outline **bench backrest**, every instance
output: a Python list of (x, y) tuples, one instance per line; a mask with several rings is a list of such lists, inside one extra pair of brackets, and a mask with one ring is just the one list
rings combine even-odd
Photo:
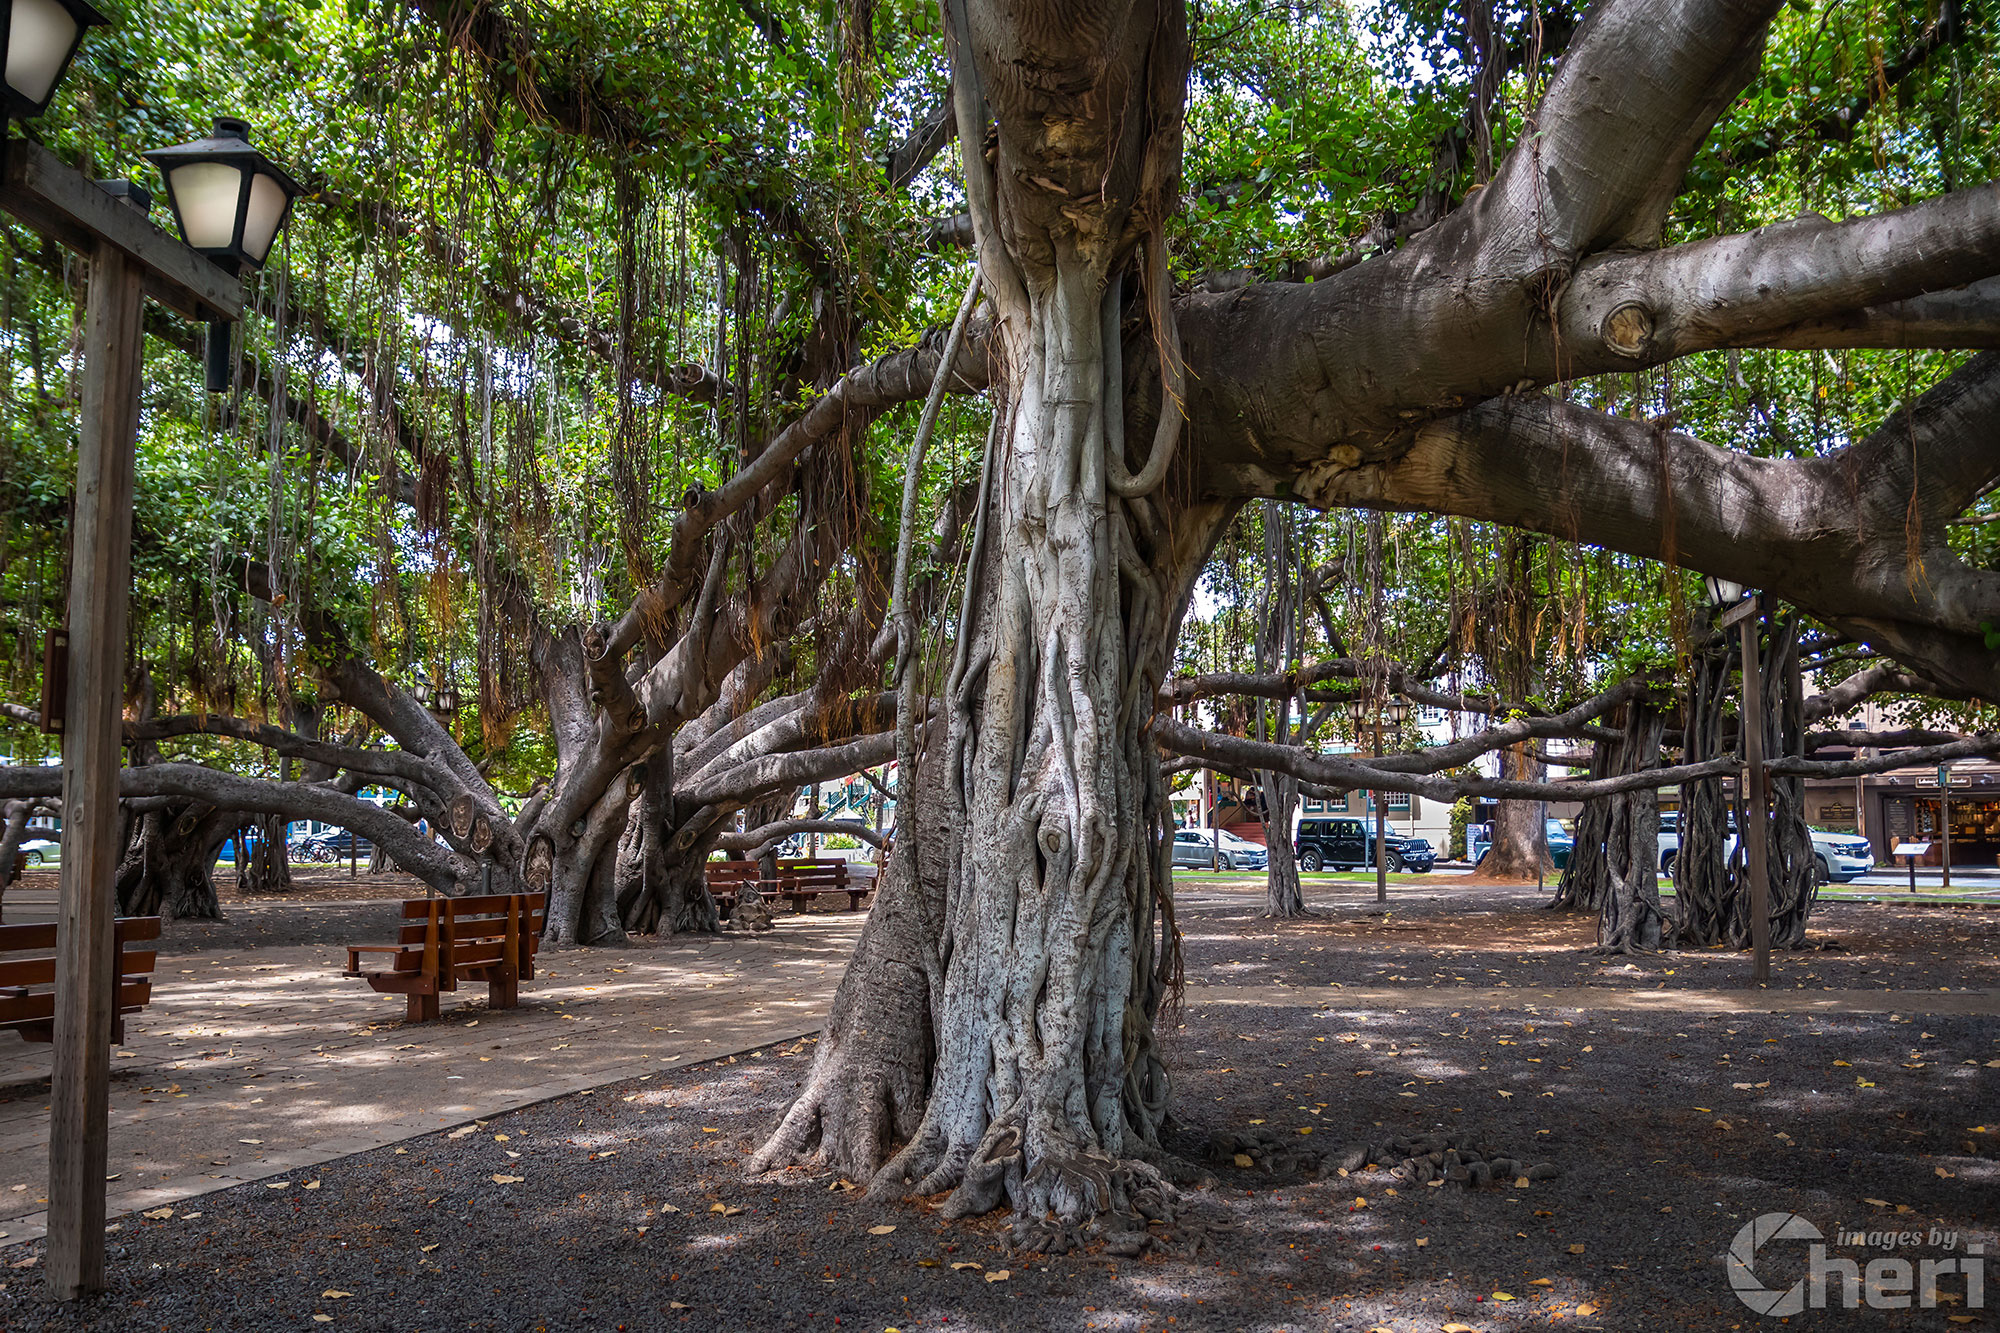
[[(58, 928), (53, 922), (32, 924), (0, 925), (0, 1029), (40, 1029), (52, 1026), (56, 1005), (55, 983)], [(137, 1012), (148, 1003), (157, 954), (152, 947), (133, 947), (160, 937), (160, 917), (117, 918), (113, 924), (117, 971), (115, 980), (116, 1014)]]
[(781, 860), (778, 864), (778, 873), (781, 886), (787, 889), (823, 889), (846, 890), (848, 886), (848, 863), (843, 859), (818, 858), (813, 859)]
[(732, 889), (744, 883), (756, 883), (760, 881), (759, 864), (753, 861), (712, 860), (704, 864), (704, 872), (709, 887)]
[(393, 971), (435, 973), (446, 982), (463, 970), (512, 960), (523, 978), (531, 977), (545, 915), (545, 893), (404, 900), (402, 906), (403, 923), (396, 942), (402, 949), (393, 957)]

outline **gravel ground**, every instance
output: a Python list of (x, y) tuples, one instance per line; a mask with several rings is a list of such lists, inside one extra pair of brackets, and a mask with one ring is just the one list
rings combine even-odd
[[(997, 1218), (946, 1225), (927, 1202), (870, 1206), (824, 1172), (797, 1170), (749, 1181), (740, 1164), (805, 1074), (810, 1042), (551, 1101), (475, 1126), (195, 1200), (166, 1218), (127, 1218), (111, 1236), (111, 1291), (67, 1311), (42, 1299), (37, 1244), (1, 1253), (0, 1330), (569, 1329), (1213, 1329), (1300, 1330), (1747, 1329), (1763, 1324), (1732, 1297), (1722, 1263), (1734, 1234), (1757, 1214), (1794, 1211), (1830, 1235), (1856, 1227), (1927, 1233), (1913, 1257), (1947, 1257), (1931, 1228), (1992, 1248), (2000, 1172), (2000, 1038), (1991, 1019), (1906, 1015), (1709, 1017), (1518, 1008), (1403, 1012), (1229, 1007), (1195, 990), (1166, 1047), (1177, 1076), (1175, 1149), (1208, 1160), (1217, 1181), (1192, 1196), (1183, 1235), (1207, 1238), (1196, 1258), (1006, 1255)], [(1378, 1171), (1323, 1180), (1244, 1169), (1210, 1155), (1213, 1135), (1274, 1134), (1314, 1148), (1435, 1132), (1463, 1132), (1561, 1171), (1556, 1180), (1482, 1190), (1399, 1184)], [(1811, 1311), (1795, 1324), (1836, 1329), (1992, 1329), (1992, 1314), (1960, 1304), (1929, 1311)], [(1184, 917), (1195, 948), (1276, 949), (1253, 925), (1230, 947), (1228, 908)], [(1800, 1242), (1775, 1242), (1758, 1271), (1779, 1288), (1803, 1273)], [(1891, 1252), (1847, 1245), (1831, 1253), (1866, 1261)], [(1322, 947), (1302, 932), (1295, 955)]]
[[(1261, 917), (1262, 894), (1226, 901), (1213, 894), (1179, 911), (1187, 979), (1196, 984), (1470, 985), (1736, 988), (1748, 985), (1748, 955), (1721, 949), (1678, 952), (1637, 959), (1592, 957), (1595, 917), (1540, 911), (1534, 890), (1487, 889), (1429, 893), (1380, 907), (1371, 900), (1340, 903), (1305, 921), (1278, 923)], [(2000, 989), (2000, 906), (1833, 902), (1821, 904), (1811, 919), (1809, 939), (1817, 948), (1772, 956), (1772, 986), (1790, 989)]]

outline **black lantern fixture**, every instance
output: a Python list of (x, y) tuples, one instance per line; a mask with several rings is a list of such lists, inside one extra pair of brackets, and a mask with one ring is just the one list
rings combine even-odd
[[(232, 117), (218, 117), (208, 138), (143, 154), (164, 177), (169, 201), (185, 243), (231, 274), (262, 268), (301, 188), (289, 175), (250, 144), (248, 123)], [(210, 324), (206, 385), (210, 392), (225, 392), (233, 377), (229, 327), (226, 323)]]
[(7, 116), (16, 120), (36, 117), (46, 109), (89, 27), (109, 24), (108, 18), (84, 0), (0, 0), (0, 62), (4, 62), (4, 108)]

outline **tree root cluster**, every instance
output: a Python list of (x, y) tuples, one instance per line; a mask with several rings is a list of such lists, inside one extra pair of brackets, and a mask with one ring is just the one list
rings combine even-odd
[(1007, 1242), (1012, 1253), (1060, 1255), (1101, 1242), (1104, 1255), (1134, 1259), (1148, 1253), (1191, 1259), (1208, 1249), (1207, 1231), (1190, 1219), (1187, 1199), (1158, 1168), (1138, 1160), (1115, 1161), (1094, 1153), (1084, 1160), (1065, 1168), (1088, 1176), (1101, 1210), (1082, 1220), (1065, 1220), (1053, 1214), (1040, 1217), (1017, 1215), (1007, 1230)]
[(1242, 1167), (1255, 1167), (1273, 1175), (1339, 1179), (1364, 1170), (1384, 1170), (1397, 1184), (1427, 1184), (1441, 1179), (1470, 1188), (1557, 1179), (1561, 1172), (1553, 1163), (1536, 1163), (1483, 1143), (1476, 1134), (1462, 1133), (1395, 1139), (1380, 1143), (1356, 1142), (1325, 1152), (1307, 1148), (1277, 1130), (1256, 1129), (1218, 1132), (1209, 1139), (1212, 1158)]

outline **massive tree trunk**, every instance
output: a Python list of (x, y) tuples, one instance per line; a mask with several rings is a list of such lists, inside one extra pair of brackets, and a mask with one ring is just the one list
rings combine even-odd
[[(1265, 575), (1259, 600), (1259, 621), (1256, 666), (1260, 673), (1276, 668), (1289, 669), (1298, 658), (1298, 603), (1293, 574), (1297, 562), (1286, 513), (1274, 502), (1265, 502), (1262, 515), (1265, 541)], [(1288, 774), (1259, 769), (1257, 776), (1263, 795), (1263, 818), (1268, 852), (1266, 917), (1286, 919), (1309, 915), (1303, 896), (1292, 835), (1299, 797), (1299, 783)], [(1266, 700), (1257, 701), (1258, 722), (1273, 721), (1269, 736), (1279, 744), (1304, 743), (1310, 730), (1302, 699), (1295, 735), (1293, 731), (1293, 695), (1277, 699), (1274, 719)]]
[[(1682, 783), (1677, 844), (1669, 870), (1675, 889), (1677, 915), (1673, 927), (1674, 942), (1681, 947), (1705, 947), (1725, 942), (1732, 910), (1732, 883), (1726, 864), (1729, 804), (1718, 777)], [(1730, 693), (1730, 638), (1725, 638), (1695, 657), (1685, 708), (1683, 755), (1688, 763), (1702, 762), (1725, 754), (1722, 727), (1724, 705)]]
[(223, 920), (213, 873), (221, 848), (236, 832), (243, 817), (237, 811), (217, 808), (203, 801), (156, 799), (129, 820), (130, 830), (114, 882), (118, 908), (121, 915), (158, 915), (176, 919)]
[[(1604, 812), (1596, 822), (1603, 844), (1599, 869), (1604, 881), (1596, 896), (1600, 907), (1599, 949), (1609, 953), (1649, 952), (1659, 949), (1664, 934), (1657, 875), (1657, 848), (1659, 829), (1657, 786), (1647, 785), (1591, 802)], [(1649, 699), (1634, 699), (1625, 704), (1621, 738), (1610, 747), (1616, 752), (1609, 766), (1620, 773), (1637, 773), (1657, 765), (1665, 722), (1663, 712)], [(1580, 823), (1576, 851), (1582, 851), (1584, 828)]]
[[(994, 413), (955, 657), (938, 693), (946, 715), (903, 790), (939, 792), (949, 823), (937, 974), (928, 994), (909, 986), (906, 1002), (934, 1004), (938, 1047), (920, 1125), (873, 1182), (878, 1190), (950, 1191), (943, 1212), (958, 1217), (1012, 1202), (1027, 1245), (1060, 1248), (1096, 1213), (1164, 1212), (1158, 1140), (1167, 1091), (1151, 1023), (1174, 973), (1164, 783), (1145, 732), (1191, 572), (1213, 538), (1213, 516), (1178, 514), (1162, 488), (1181, 432), (1178, 400), (1137, 440), (1138, 468), (1127, 457), (1125, 320), (1147, 313), (1138, 348), (1180, 373), (1158, 222), (1173, 199), (1186, 71), (1184, 16), (1175, 2), (999, 9), (980, 1), (948, 7), (961, 144), (983, 143), (990, 107), (1000, 136), (995, 170), (975, 151), (965, 158), (980, 259), (998, 336)], [(882, 1125), (843, 1123), (854, 1141), (826, 1146), (824, 1098), (810, 1093), (758, 1160), (768, 1166), (809, 1140), (813, 1122), (829, 1158), (864, 1163), (882, 1143)], [(879, 1084), (864, 1050), (823, 1048), (814, 1082)], [(1143, 235), (1149, 263), (1129, 310), (1126, 279)], [(901, 881), (921, 838), (898, 838), (890, 878)], [(840, 1004), (867, 984), (850, 971)], [(893, 1030), (909, 1037), (918, 1021), (906, 1015)]]
[[(1546, 802), (1536, 800), (1503, 799), (1496, 804), (1491, 843), (1475, 872), (1478, 877), (1503, 881), (1516, 881), (1539, 878), (1554, 867), (1548, 850), (1546, 826)], [(1508, 747), (1500, 753), (1500, 775), (1504, 780), (1539, 781), (1543, 776), (1543, 765), (1531, 757), (1525, 744)]]
[[(1799, 948), (1805, 945), (1806, 923), (1817, 896), (1818, 866), (1804, 814), (1802, 778), (1777, 776), (1771, 782), (1767, 853), (1769, 942), (1773, 949)], [(1762, 719), (1742, 719), (1742, 725), (1762, 725), (1766, 758), (1773, 760), (1802, 754), (1804, 740), (1798, 666), (1800, 618), (1796, 613), (1781, 619), (1767, 619), (1758, 636), (1764, 710)], [(1737, 839), (1727, 861), (1731, 880), (1725, 941), (1737, 949), (1750, 947), (1753, 939), (1748, 856), (1748, 800), (1740, 782), (1735, 805)]]

